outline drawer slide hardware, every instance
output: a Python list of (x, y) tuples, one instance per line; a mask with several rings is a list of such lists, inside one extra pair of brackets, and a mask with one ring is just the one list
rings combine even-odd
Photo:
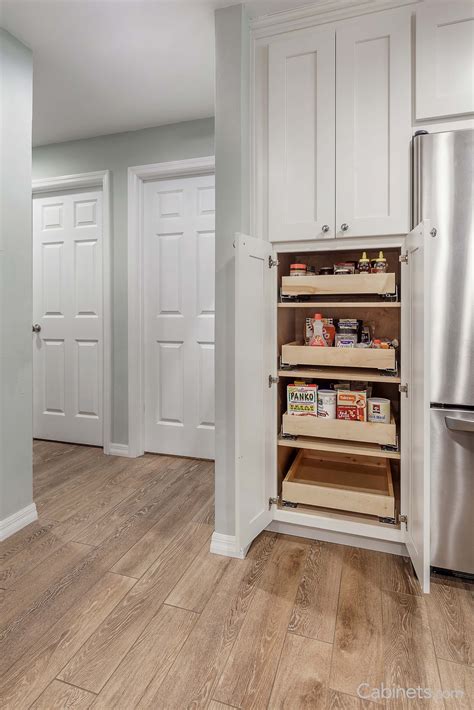
[(273, 384), (278, 384), (279, 380), (279, 377), (277, 376), (275, 377), (270, 374), (268, 377), (268, 387), (271, 388)]
[(271, 270), (271, 268), (279, 265), (279, 261), (277, 259), (273, 259), (271, 255), (270, 255), (268, 259), (268, 266)]
[(271, 509), (272, 505), (278, 505), (278, 504), (280, 501), (280, 497), (278, 496), (276, 497), (270, 497), (269, 500), (269, 509)]
[(399, 391), (400, 393), (404, 393), (407, 398), (408, 396), (408, 384), (400, 384), (399, 387)]

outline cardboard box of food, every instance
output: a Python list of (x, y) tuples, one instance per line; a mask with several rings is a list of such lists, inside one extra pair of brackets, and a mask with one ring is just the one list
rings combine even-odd
[(288, 414), (297, 415), (302, 415), (317, 416), (317, 392), (318, 388), (316, 384), (299, 383), (295, 383), (287, 386), (287, 410)]
[(337, 419), (360, 421), (367, 421), (367, 396), (365, 391), (337, 390)]

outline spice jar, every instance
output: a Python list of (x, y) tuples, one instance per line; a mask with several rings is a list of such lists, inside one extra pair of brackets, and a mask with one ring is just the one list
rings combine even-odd
[(290, 276), (302, 276), (306, 275), (307, 271), (307, 265), (305, 264), (299, 263), (295, 263), (290, 265)]
[(380, 250), (378, 258), (372, 259), (372, 266), (371, 271), (374, 273), (385, 273), (387, 270), (387, 262), (382, 250), (381, 252)]

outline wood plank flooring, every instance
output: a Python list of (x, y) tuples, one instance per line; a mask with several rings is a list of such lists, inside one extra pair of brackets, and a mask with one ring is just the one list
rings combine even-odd
[[(432, 595), (423, 595), (408, 560), (384, 554), (264, 532), (254, 543), (244, 561), (209, 554), (209, 546), (213, 525), (213, 465), (208, 462), (149, 455), (134, 460), (105, 456), (96, 448), (44, 442), (34, 442), (35, 493), (40, 519), (0, 545), (0, 707), (4, 710), (51, 710), (97, 708), (104, 710), (260, 709), (355, 710), (438, 708), (474, 708), (474, 588), (466, 582), (440, 577), (432, 579)], [(380, 697), (382, 688), (413, 689), (414, 696)], [(433, 697), (420, 699), (418, 687), (432, 691)]]

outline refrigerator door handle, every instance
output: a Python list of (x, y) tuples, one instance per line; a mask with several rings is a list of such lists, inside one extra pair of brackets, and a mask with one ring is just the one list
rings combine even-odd
[(468, 432), (474, 432), (474, 420), (457, 418), (446, 416), (445, 419), (446, 425), (448, 429), (453, 430)]

